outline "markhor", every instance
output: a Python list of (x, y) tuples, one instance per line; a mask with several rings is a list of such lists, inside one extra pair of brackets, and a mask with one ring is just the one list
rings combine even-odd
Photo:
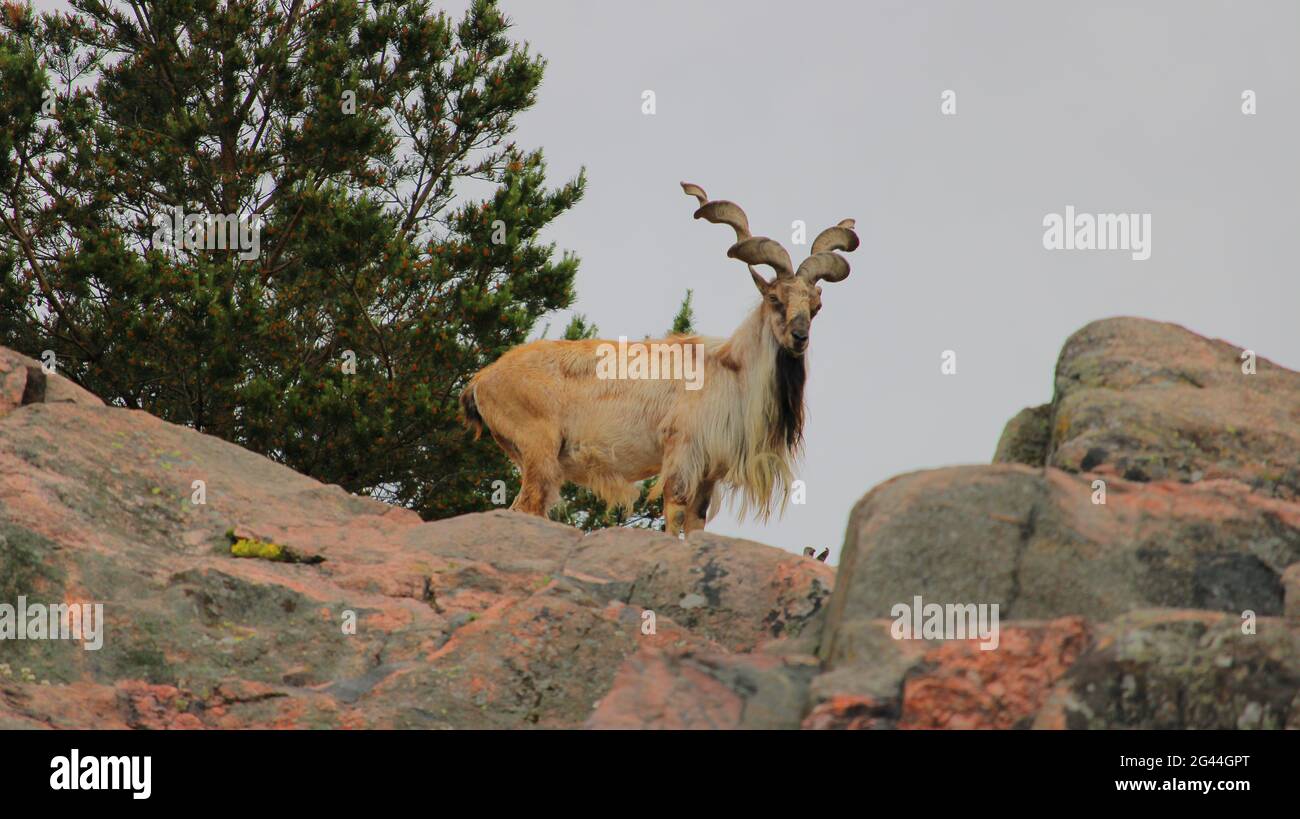
[(133, 792), (133, 799), (148, 799), (151, 794), (151, 757), (121, 756), (113, 757), (79, 756), (79, 749), (73, 748), (69, 756), (55, 756), (51, 762), (52, 773), (49, 786), (54, 790), (129, 790)]

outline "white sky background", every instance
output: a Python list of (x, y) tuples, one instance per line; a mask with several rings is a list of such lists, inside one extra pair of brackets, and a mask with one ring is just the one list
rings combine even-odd
[[(810, 237), (845, 217), (856, 217), (862, 242), (847, 281), (825, 285), (824, 309), (812, 326), (806, 455), (799, 476), (807, 483), (807, 502), (766, 525), (722, 515), (709, 528), (795, 550), (830, 546), (836, 563), (849, 511), (866, 490), (893, 475), (931, 467), (989, 461), (1004, 423), (1021, 408), (1051, 399), (1054, 360), (1068, 335), (1094, 319), (1126, 314), (1171, 321), (1248, 348), (1284, 366), (1300, 370), (1300, 114), (1300, 4), (1293, 2), (1147, 2), (1140, 4), (1040, 2), (674, 2), (503, 0), (515, 34), (550, 62), (536, 108), (522, 116), (516, 137), (523, 148), (543, 147), (556, 184), (587, 166), (586, 199), (556, 222), (547, 237), (581, 257), (576, 306), (608, 337), (662, 335), (687, 288), (694, 289), (697, 330), (727, 336), (759, 298), (742, 263), (725, 258), (730, 229), (690, 219), (695, 205), (676, 185), (684, 179), (743, 206), (755, 231), (786, 243), (797, 265), (808, 248), (789, 245), (791, 221), (805, 219)], [(1152, 213), (1153, 251), (1148, 261), (1133, 261), (1126, 251), (1044, 251), (1042, 217), (1070, 205), (1080, 212)], [(941, 352), (956, 350), (958, 374), (940, 375)], [(939, 114), (944, 89), (957, 93), (957, 116)], [(655, 116), (641, 114), (641, 93), (649, 88), (658, 96)], [(1258, 115), (1241, 114), (1242, 90), (1257, 92)], [(468, 2), (444, 4), (457, 17)], [(567, 314), (550, 319), (554, 337)]]

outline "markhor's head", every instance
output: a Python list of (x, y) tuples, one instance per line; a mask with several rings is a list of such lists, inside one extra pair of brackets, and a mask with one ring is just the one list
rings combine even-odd
[[(846, 219), (820, 233), (813, 242), (810, 255), (795, 269), (785, 248), (770, 238), (751, 235), (745, 212), (733, 202), (724, 200), (709, 200), (702, 188), (695, 184), (682, 182), (682, 189), (701, 203), (693, 217), (731, 226), (735, 231), (738, 240), (727, 251), (728, 256), (745, 262), (756, 286), (762, 295), (765, 324), (783, 350), (795, 357), (801, 357), (809, 346), (811, 322), (820, 309), (822, 289), (818, 281), (836, 282), (844, 280), (850, 273), (849, 262), (836, 251), (854, 251), (859, 244), (852, 219)], [(776, 272), (775, 279), (768, 281), (755, 269), (754, 265), (767, 265)]]

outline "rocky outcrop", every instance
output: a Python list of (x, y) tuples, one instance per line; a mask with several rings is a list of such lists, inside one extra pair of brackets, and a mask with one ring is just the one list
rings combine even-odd
[[(895, 477), (868, 492), (852, 511), (838, 569), (760, 544), (698, 532), (684, 542), (644, 530), (606, 530), (594, 534), (504, 511), (426, 523), (410, 512), (320, 484), (228, 443), (102, 402), (28, 358), (0, 350), (0, 603), (103, 603), (105, 640), (95, 652), (72, 640), (0, 640), (0, 727), (226, 728), (231, 727), (951, 728), (1300, 728), (1300, 376), (1258, 357), (1253, 376), (1242, 372), (1240, 349), (1158, 322), (1116, 318), (1084, 327), (1061, 351), (1053, 402), (1023, 412), (1007, 425), (992, 465), (945, 468)], [(895, 607), (919, 598), (938, 604), (997, 604), (1000, 614), (997, 647), (985, 651), (979, 639), (897, 639)]]
[(1139, 610), (1098, 626), (1090, 646), (1058, 684), (1042, 710), (1035, 717), (1034, 728), (1194, 728), (1257, 729), (1300, 728), (1300, 623), (1262, 619), (1253, 633), (1243, 633), (1241, 618), (1235, 614), (1182, 610)]
[(903, 476), (877, 487), (857, 505), (851, 517), (830, 628), (832, 633), (859, 620), (887, 617), (893, 604), (917, 594), (943, 601), (999, 602), (1001, 617), (1039, 619), (1078, 613), (1105, 619), (1140, 608), (1169, 607), (1278, 616), (1284, 611), (1283, 571), (1300, 560), (1300, 506), (1251, 491), (1240, 482), (1219, 479), (1193, 485), (1164, 481), (1143, 484), (1106, 477), (1103, 504), (1093, 476), (1013, 465), (957, 467)]
[(1294, 501), (1300, 496), (1300, 376), (1254, 353), (1223, 341), (1206, 339), (1178, 325), (1121, 317), (1089, 324), (1066, 341), (1057, 364), (1053, 402), (1023, 412), (1007, 426), (994, 461), (1052, 466), (1069, 472), (1119, 476), (1134, 482), (1169, 480), (1194, 483), (1222, 478), (1238, 481), (1261, 493)]
[[(610, 688), (625, 658), (643, 649), (741, 652), (819, 624), (834, 572), (824, 564), (755, 543), (708, 535), (683, 543), (653, 532), (607, 531), (588, 536), (566, 526), (504, 511), (423, 523), (416, 514), (315, 482), (239, 447), (139, 412), (111, 408), (50, 374), (43, 399), (10, 401), (0, 418), (0, 604), (102, 602), (105, 622), (103, 646), (90, 652), (73, 640), (0, 640), (0, 727), (579, 727)], [(6, 395), (22, 397), (33, 364), (7, 354)], [(280, 546), (291, 559), (236, 558), (232, 539)]]
[(103, 401), (55, 372), (47, 373), (40, 362), (4, 348), (0, 347), (0, 416), (21, 406), (37, 403), (73, 403), (94, 406), (103, 406)]
[[(1242, 349), (1164, 323), (1117, 318), (1086, 326), (1067, 341), (1058, 362), (1054, 401), (1023, 411), (1007, 424), (992, 465), (938, 469), (896, 477), (871, 490), (852, 510), (827, 619), (817, 641), (819, 671), (807, 684), (801, 723), (805, 728), (1300, 728), (1300, 514), (1295, 477), (1300, 466), (1300, 375), (1256, 357), (1254, 374), (1243, 371)], [(756, 685), (737, 685), (734, 667), (722, 676), (684, 652), (644, 666), (674, 691), (669, 713), (629, 677), (624, 686), (644, 693), (640, 700), (619, 699), (619, 715), (654, 713), (662, 725), (743, 725), (744, 706), (758, 697)], [(978, 639), (895, 639), (895, 605), (915, 606), (917, 596), (927, 604), (999, 606), (1000, 634), (996, 649), (983, 650)], [(781, 673), (799, 691), (804, 670), (767, 661), (761, 673)]]
[(1007, 423), (999, 440), (993, 459), (994, 463), (1020, 463), (1038, 467), (1044, 466), (1051, 442), (1051, 404), (1047, 404), (1024, 409)]

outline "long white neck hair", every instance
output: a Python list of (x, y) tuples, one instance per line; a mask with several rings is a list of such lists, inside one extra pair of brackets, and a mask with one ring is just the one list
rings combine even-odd
[[(700, 429), (700, 446), (693, 456), (693, 478), (702, 479), (714, 464), (727, 464), (719, 489), (742, 518), (753, 512), (760, 520), (768, 520), (779, 497), (779, 512), (784, 511), (794, 479), (793, 471), (801, 451), (804, 412), (803, 395), (808, 357), (795, 357), (784, 350), (766, 325), (761, 303), (742, 323), (729, 339), (712, 339), (707, 343), (709, 376), (719, 388), (703, 398), (705, 420)], [(711, 504), (711, 518), (718, 505)]]

